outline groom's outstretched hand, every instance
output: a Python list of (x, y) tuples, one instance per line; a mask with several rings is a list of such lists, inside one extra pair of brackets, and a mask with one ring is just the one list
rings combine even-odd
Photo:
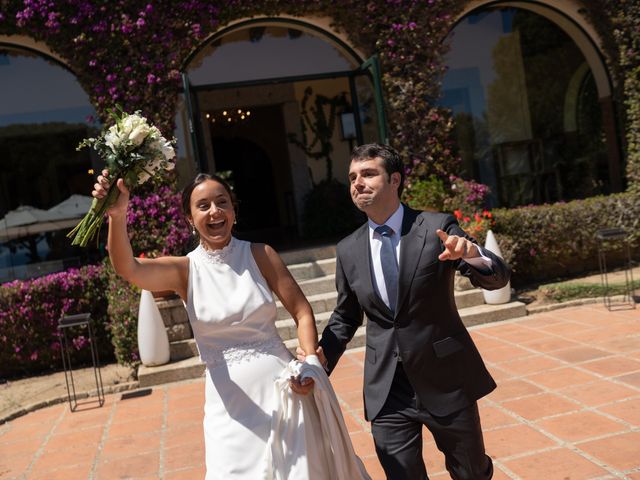
[(449, 235), (445, 232), (437, 228), (436, 233), (442, 242), (444, 247), (444, 251), (438, 257), (440, 261), (454, 260), (478, 257), (481, 256), (475, 244), (466, 238), (454, 235)]

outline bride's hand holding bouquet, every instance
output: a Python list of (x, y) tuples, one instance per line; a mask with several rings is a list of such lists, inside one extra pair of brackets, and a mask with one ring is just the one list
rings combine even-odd
[(105, 213), (109, 216), (114, 218), (126, 216), (130, 197), (130, 191), (126, 186), (123, 179), (119, 178), (114, 181), (109, 177), (109, 171), (106, 169), (98, 176), (92, 192), (92, 196), (97, 199), (102, 199), (107, 196), (112, 185), (119, 191), (115, 201), (111, 205), (106, 208)]
[[(88, 147), (93, 148), (105, 163), (111, 181), (107, 184), (104, 183), (107, 177), (104, 171), (102, 180), (95, 186), (104, 189), (99, 198), (94, 198), (90, 210), (75, 228), (67, 236), (72, 239), (72, 245), (85, 246), (98, 235), (105, 213), (113, 207), (117, 210), (126, 210), (129, 190), (166, 170), (172, 170), (174, 166), (173, 160), (175, 153), (173, 146), (174, 141), (168, 141), (155, 126), (150, 125), (140, 113), (128, 114), (118, 107), (117, 111), (110, 112), (115, 121), (114, 125), (104, 130), (98, 138), (89, 138), (82, 141), (77, 149)], [(117, 202), (121, 192), (126, 193), (126, 197)], [(122, 182), (119, 187), (115, 181)]]

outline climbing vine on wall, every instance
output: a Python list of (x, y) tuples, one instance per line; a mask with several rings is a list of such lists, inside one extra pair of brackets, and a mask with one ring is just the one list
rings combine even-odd
[[(388, 118), (390, 143), (400, 150), (406, 160), (409, 179), (435, 174), (442, 177), (457, 172), (457, 160), (451, 149), (452, 120), (449, 114), (436, 106), (444, 71), (443, 58), (448, 46), (443, 41), (466, 1), (460, 0), (342, 0), (338, 2), (329, 0), (150, 0), (144, 2), (133, 0), (69, 0), (62, 2), (47, 0), (0, 0), (0, 35), (23, 35), (44, 43), (67, 62), (88, 94), (103, 121), (107, 121), (106, 109), (118, 102), (127, 110), (140, 110), (163, 130), (173, 131), (176, 105), (181, 85), (179, 76), (186, 58), (219, 28), (244, 18), (279, 15), (329, 17), (335, 30), (344, 32), (355, 46), (367, 55), (377, 53), (380, 57)], [(627, 174), (631, 184), (640, 184), (640, 64), (638, 48), (640, 21), (640, 0), (596, 0), (585, 3), (589, 17), (598, 28), (612, 54), (611, 67), (621, 83), (620, 98), (624, 98), (624, 111), (620, 113), (626, 121)]]
[(626, 163), (626, 177), (629, 191), (640, 193), (640, 0), (593, 0), (583, 10), (600, 35), (606, 55), (607, 66), (612, 75), (614, 100), (618, 108), (619, 123), (624, 132), (623, 143), (623, 158)]

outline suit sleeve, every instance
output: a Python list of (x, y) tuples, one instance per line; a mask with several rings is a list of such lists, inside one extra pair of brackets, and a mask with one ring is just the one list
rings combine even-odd
[(334, 369), (339, 359), (344, 352), (347, 345), (363, 322), (363, 312), (358, 301), (357, 297), (350, 287), (346, 277), (340, 259), (340, 255), (337, 255), (335, 280), (337, 293), (337, 304), (329, 320), (328, 324), (322, 333), (322, 337), (319, 343), (322, 347), (328, 362), (327, 366), (330, 373)]
[[(498, 289), (506, 285), (510, 278), (511, 271), (508, 265), (498, 256), (486, 248), (483, 248), (483, 253), (492, 260), (492, 267), (491, 271), (485, 271), (475, 268), (462, 260), (458, 260), (457, 268), (463, 276), (467, 277), (475, 287), (479, 287), (488, 290), (493, 290)], [(478, 243), (475, 239), (465, 233), (459, 225), (455, 217), (451, 215), (447, 215), (441, 228), (450, 235), (455, 235), (467, 238), (477, 245)]]

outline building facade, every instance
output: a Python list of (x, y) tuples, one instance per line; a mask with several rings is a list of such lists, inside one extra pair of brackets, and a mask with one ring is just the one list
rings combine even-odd
[[(166, 130), (172, 129), (178, 141), (178, 187), (186, 183), (199, 171), (222, 173), (230, 178), (241, 200), (241, 227), (248, 236), (287, 246), (300, 237), (306, 196), (317, 186), (333, 179), (346, 183), (349, 152), (354, 145), (372, 141), (389, 142), (403, 151), (410, 174), (451, 174), (489, 185), (491, 208), (558, 202), (621, 191), (626, 188), (627, 129), (634, 119), (623, 99), (627, 73), (616, 56), (621, 40), (610, 33), (615, 3), (566, 0), (522, 1), (383, 1), (373, 2), (304, 2), (246, 2), (182, 2), (178, 11), (175, 2), (120, 2), (113, 6), (96, 2), (70, 2), (59, 10), (5, 1), (0, 19), (0, 218), (24, 205), (47, 210), (74, 194), (88, 195), (100, 160), (74, 148), (83, 137), (94, 135), (107, 120), (106, 109), (118, 102), (128, 111), (139, 109)], [(61, 229), (35, 234), (6, 227), (0, 231), (0, 281), (40, 274), (88, 261), (90, 253), (71, 250)]]

